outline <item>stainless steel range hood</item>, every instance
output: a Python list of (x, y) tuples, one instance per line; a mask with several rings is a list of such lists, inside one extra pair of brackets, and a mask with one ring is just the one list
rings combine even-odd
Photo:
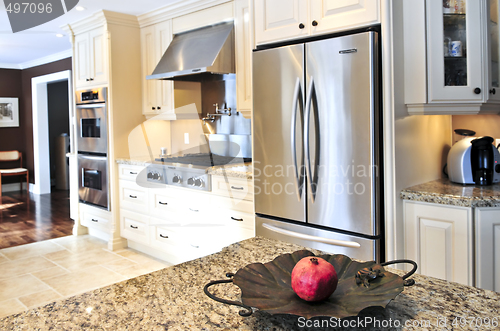
[(234, 42), (233, 22), (229, 22), (201, 28), (175, 35), (171, 43), (158, 64), (152, 74), (146, 77), (147, 80), (156, 79), (197, 81), (220, 79), (223, 74), (235, 73)]

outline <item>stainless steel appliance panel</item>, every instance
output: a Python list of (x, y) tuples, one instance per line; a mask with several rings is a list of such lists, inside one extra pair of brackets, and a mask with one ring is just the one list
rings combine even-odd
[(305, 127), (306, 164), (308, 183), (308, 223), (320, 225), (367, 235), (377, 235), (375, 206), (377, 171), (375, 155), (375, 115), (378, 102), (375, 89), (377, 69), (376, 32), (368, 32), (359, 34), (306, 43), (306, 64), (307, 94), (305, 109)]
[(96, 103), (94, 104), (85, 104), (76, 106), (77, 122), (77, 148), (79, 152), (87, 152), (107, 154), (108, 137), (107, 136), (107, 118), (106, 103)]
[(256, 222), (256, 235), (293, 243), (310, 248), (319, 250), (335, 254), (343, 254), (353, 258), (365, 261), (378, 260), (375, 256), (377, 241), (354, 236), (346, 235), (334, 232), (317, 229), (304, 225), (295, 224), (273, 220), (257, 216), (255, 220)]
[(256, 52), (253, 55), (253, 71), (254, 83), (253, 88), (254, 138), (254, 155), (253, 159), (255, 194), (255, 208), (257, 213), (305, 222), (304, 167), (302, 135), (303, 127), (302, 118), (304, 99), (304, 44), (299, 44)]
[(86, 203), (101, 207), (109, 210), (108, 187), (108, 164), (106, 156), (95, 156), (78, 154), (79, 187), (79, 196), (80, 202)]

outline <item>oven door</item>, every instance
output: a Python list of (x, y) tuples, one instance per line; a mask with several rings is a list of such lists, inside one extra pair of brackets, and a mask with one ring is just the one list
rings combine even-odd
[(107, 157), (103, 156), (95, 156), (78, 154), (79, 183), (79, 201), (85, 203), (90, 204), (110, 210), (108, 188), (108, 166)]
[(79, 152), (87, 152), (107, 154), (107, 126), (106, 103), (94, 103), (96, 104), (76, 105), (77, 125), (77, 148)]

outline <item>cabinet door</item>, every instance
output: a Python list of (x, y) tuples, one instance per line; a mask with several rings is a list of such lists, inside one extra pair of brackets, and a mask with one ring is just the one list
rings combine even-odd
[(108, 80), (108, 62), (107, 55), (108, 57), (107, 46), (107, 32), (102, 29), (103, 28), (99, 28), (89, 32), (90, 50), (90, 64), (91, 84), (105, 84)]
[(157, 64), (157, 59), (155, 37), (155, 30), (154, 26), (149, 26), (141, 29), (141, 55), (142, 65), (143, 87), (143, 108), (142, 113), (146, 115), (157, 114), (157, 106), (156, 95), (157, 91), (156, 87), (159, 81), (153, 80), (146, 80), (146, 75), (151, 75)]
[(89, 39), (89, 35), (86, 33), (79, 35), (75, 36), (74, 42), (75, 44), (74, 55), (75, 53), (75, 83), (76, 87), (85, 86), (89, 84), (90, 72), (90, 63), (89, 54), (90, 50)]
[(498, 254), (500, 251), (500, 208), (493, 208), (476, 208), (475, 213), (476, 239), (476, 286), (485, 289), (500, 292), (500, 254)]
[(237, 103), (237, 110), (245, 115), (245, 117), (250, 117), (252, 106), (252, 63), (251, 59), (253, 46), (253, 36), (251, 22), (251, 11), (249, 3), (249, 0), (237, 0), (235, 3), (235, 19), (236, 71)]
[(455, 207), (425, 203), (419, 203), (404, 201), (406, 256), (417, 263), (419, 268), (418, 272), (424, 275), (443, 279), (468, 285), (473, 285), (472, 223), (471, 208)]
[(257, 44), (275, 41), (279, 41), (309, 35), (311, 25), (308, 22), (308, 4), (307, 0), (255, 0), (254, 4), (255, 8), (255, 38)]
[[(329, 32), (356, 28), (380, 23), (380, 5), (379, 0), (309, 0), (311, 17), (308, 23), (311, 27), (311, 34), (320, 34)], [(317, 23), (317, 25), (312, 25)]]
[(490, 0), (489, 3), (488, 13), (489, 19), (488, 39), (489, 55), (489, 87), (488, 96), (490, 100), (500, 101), (500, 32), (499, 17), (500, 11), (499, 0)]
[(487, 54), (481, 38), (484, 34), (482, 28), (481, 11), (486, 2), (480, 1), (457, 1), (461, 6), (453, 6), (449, 8), (445, 8), (442, 1), (427, 0), (426, 4), (427, 22), (427, 52), (429, 76), (428, 81), (428, 102), (455, 102), (459, 101), (474, 102), (485, 101), (488, 90), (483, 81)]
[[(155, 25), (155, 47), (156, 45), (155, 53), (156, 63), (154, 63), (154, 67), (156, 67), (172, 40), (172, 20), (167, 21)], [(156, 106), (159, 113), (167, 112), (173, 110), (174, 106), (173, 93), (174, 85), (173, 81), (167, 80), (156, 80), (156, 95), (157, 97)]]

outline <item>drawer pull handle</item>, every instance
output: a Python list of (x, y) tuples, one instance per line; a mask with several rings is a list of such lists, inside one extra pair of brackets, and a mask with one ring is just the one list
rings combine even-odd
[(244, 187), (239, 187), (231, 186), (231, 189), (238, 190), (244, 190)]
[(132, 171), (128, 172), (132, 175), (136, 175), (138, 173), (136, 172), (130, 172)]
[(198, 212), (200, 211), (195, 209), (189, 208), (190, 211), (194, 212)]
[(137, 199), (137, 196), (129, 195), (129, 197), (133, 199)]
[(97, 222), (99, 221), (95, 219), (91, 219), (92, 222)]
[(131, 225), (129, 226), (133, 229), (138, 229), (138, 227), (136, 226)]
[(231, 219), (236, 221), (241, 222), (243, 221), (243, 218), (239, 218), (231, 217)]
[(168, 236), (160, 234), (158, 235), (162, 238), (163, 238), (167, 239), (168, 237)]
[(168, 205), (168, 203), (167, 202), (163, 202), (159, 201), (158, 203), (162, 205)]
[(191, 244), (191, 246), (195, 248), (199, 248), (199, 245), (195, 245)]

